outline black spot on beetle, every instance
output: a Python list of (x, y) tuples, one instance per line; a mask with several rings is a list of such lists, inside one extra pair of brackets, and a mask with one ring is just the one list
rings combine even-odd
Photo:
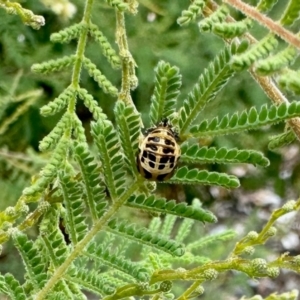
[(150, 153), (149, 152), (148, 158), (149, 156), (149, 160), (155, 162), (156, 160), (156, 156), (154, 154)]
[(147, 140), (152, 141), (158, 143), (160, 142), (160, 138), (158, 137), (149, 137), (149, 139)]
[(174, 149), (166, 148), (164, 148), (163, 151), (164, 154), (168, 154), (172, 153), (173, 154), (174, 153)]
[(152, 174), (148, 171), (146, 169), (142, 168), (143, 169), (144, 177), (147, 179), (151, 179), (152, 178)]
[(149, 146), (151, 150), (156, 151), (157, 151), (157, 146), (153, 145), (151, 145)]
[(170, 157), (170, 163), (174, 163), (175, 161), (175, 156), (171, 156), (173, 157)]
[(151, 161), (149, 161), (149, 165), (153, 170), (155, 167), (155, 163)]
[(159, 170), (163, 170), (165, 168), (165, 164), (160, 164), (158, 168)]
[(168, 139), (165, 139), (165, 145), (170, 145), (175, 146), (175, 143)]
[(169, 157), (167, 156), (162, 156), (159, 161), (159, 163), (164, 164), (165, 164), (169, 161)]
[(148, 154), (149, 153), (145, 150), (144, 149), (142, 156), (143, 158), (147, 158)]

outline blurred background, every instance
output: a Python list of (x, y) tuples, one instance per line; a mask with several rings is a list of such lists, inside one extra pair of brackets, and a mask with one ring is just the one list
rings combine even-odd
[[(33, 64), (73, 54), (76, 49), (76, 39), (68, 44), (51, 43), (49, 39), (51, 34), (80, 21), (84, 7), (84, 1), (76, 0), (25, 0), (19, 2), (26, 8), (32, 10), (35, 14), (44, 16), (46, 23), (40, 30), (35, 30), (23, 24), (18, 16), (6, 14), (4, 10), (0, 9), (0, 186), (1, 194), (0, 209), (2, 210), (16, 202), (24, 188), (30, 184), (31, 177), (39, 172), (48, 159), (49, 154), (38, 152), (39, 141), (54, 127), (61, 115), (45, 118), (39, 114), (39, 108), (55, 98), (71, 83), (71, 69), (48, 75), (37, 75), (32, 73), (30, 69)], [(272, 210), (279, 207), (288, 200), (298, 198), (300, 187), (300, 174), (299, 143), (294, 143), (275, 152), (268, 151), (267, 145), (270, 137), (284, 131), (284, 123), (254, 131), (203, 141), (208, 146), (258, 150), (263, 152), (272, 163), (266, 169), (243, 164), (229, 165), (200, 165), (196, 167), (237, 175), (241, 182), (241, 188), (232, 191), (212, 186), (158, 186), (158, 193), (167, 198), (190, 203), (195, 197), (201, 200), (204, 207), (212, 211), (218, 218), (218, 223), (214, 225), (197, 224), (194, 229), (195, 235), (190, 239), (231, 228), (238, 233), (237, 238), (251, 230), (259, 231), (268, 219)], [(176, 21), (182, 11), (189, 6), (190, 0), (175, 1), (171, 0), (139, 0), (139, 10), (136, 16), (126, 15), (126, 22), (129, 47), (138, 67), (136, 71), (140, 85), (132, 93), (133, 100), (142, 116), (145, 127), (149, 126), (149, 110), (150, 100), (154, 87), (154, 69), (160, 59), (180, 67), (183, 83), (178, 102), (179, 108), (201, 73), (225, 44), (221, 39), (209, 33), (200, 33), (196, 22), (181, 28)], [(243, 295), (249, 296), (258, 293), (265, 296), (274, 291), (283, 292), (300, 286), (299, 275), (284, 272), (275, 280), (267, 279), (255, 280), (234, 272), (227, 272), (214, 281), (205, 285), (206, 292), (200, 299), (214, 299), (218, 290), (222, 291), (223, 299), (238, 299)], [(241, 111), (252, 106), (258, 107), (271, 102), (246, 70), (232, 78), (230, 82), (205, 109), (199, 119), (221, 116), (236, 111)], [(254, 256), (273, 259), (280, 253), (289, 252), (296, 255), (300, 252), (299, 240), (300, 226), (300, 214), (290, 214), (278, 223), (278, 235), (268, 243), (266, 247), (259, 247)], [(102, 1), (94, 1), (93, 20), (116, 49), (115, 38), (115, 12)], [(116, 87), (120, 88), (120, 71), (111, 69), (97, 43), (89, 39), (86, 54)], [(116, 99), (103, 93), (95, 82), (83, 70), (80, 84), (93, 95), (110, 119), (114, 120), (113, 108)], [(23, 273), (20, 258), (11, 244), (7, 242), (0, 257), (0, 273), (12, 272), (22, 283)], [(206, 255), (212, 259), (223, 259), (232, 249), (234, 242), (224, 244), (220, 243), (218, 247), (203, 249), (201, 255)], [(85, 127), (89, 142), (93, 144), (89, 132), (91, 115), (81, 102), (77, 103), (77, 112)], [(152, 216), (142, 213), (131, 216), (137, 223), (148, 224)], [(278, 18), (284, 9), (285, 1), (279, 1), (270, 15), (274, 19)], [(258, 39), (262, 38), (267, 32), (258, 26), (253, 28), (252, 33)], [(37, 233), (37, 228), (33, 228), (27, 233), (34, 238)], [(300, 99), (294, 95), (287, 95), (290, 101)], [(235, 19), (243, 17), (238, 13), (233, 11)], [(254, 6), (257, 1), (246, 1)]]

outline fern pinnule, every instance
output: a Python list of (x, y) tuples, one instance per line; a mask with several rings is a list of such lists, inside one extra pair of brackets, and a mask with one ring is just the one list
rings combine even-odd
[(86, 193), (86, 206), (90, 211), (92, 218), (93, 222), (100, 218), (105, 212), (106, 207), (107, 203), (105, 197), (106, 197), (105, 188), (106, 188), (102, 180), (99, 175), (99, 169), (98, 165), (94, 162), (94, 158), (90, 154), (87, 144), (77, 144), (74, 150), (75, 158), (79, 165), (80, 166), (80, 170), (84, 184), (84, 188)]
[(274, 55), (270, 56), (263, 60), (261, 60), (254, 64), (255, 71), (260, 75), (272, 75), (272, 73), (281, 71), (283, 69), (293, 64), (299, 54), (296, 48), (292, 46), (288, 46), (283, 50), (279, 52)]
[(268, 147), (271, 150), (275, 150), (276, 148), (280, 148), (288, 145), (297, 139), (293, 131), (291, 130), (287, 130), (287, 131), (283, 133), (278, 135), (271, 138), (269, 142)]
[(79, 88), (77, 91), (79, 98), (83, 100), (84, 104), (89, 110), (93, 115), (93, 117), (96, 121), (100, 119), (107, 119), (107, 117), (103, 112), (102, 108), (99, 106), (98, 102), (94, 99), (92, 95), (89, 94), (87, 90), (83, 88)]
[(39, 147), (40, 151), (44, 151), (52, 149), (57, 146), (57, 144), (59, 141), (63, 136), (66, 131), (70, 129), (72, 124), (71, 120), (72, 118), (69, 112), (66, 112), (61, 118), (59, 121), (49, 134), (43, 138), (40, 142)]
[(135, 166), (136, 162), (136, 157), (138, 149), (139, 138), (141, 134), (140, 125), (140, 117), (133, 106), (125, 106), (125, 103), (122, 101), (117, 101), (115, 108), (115, 114), (118, 126), (119, 133), (120, 139), (124, 154), (124, 156), (128, 171), (135, 177), (137, 177), (138, 172)]
[(101, 161), (106, 185), (108, 189), (110, 195), (113, 201), (123, 194), (127, 187), (125, 184), (126, 180), (124, 164), (123, 158), (125, 157), (123, 155), (120, 151), (120, 145), (117, 133), (113, 127), (112, 123), (106, 119), (102, 121), (94, 122), (92, 124), (92, 134), (96, 143), (97, 147), (99, 151)]
[(177, 23), (181, 26), (187, 25), (188, 24), (193, 21), (195, 21), (196, 17), (202, 13), (202, 9), (204, 8), (205, 4), (205, 0), (194, 0), (190, 5), (187, 10), (183, 10), (180, 17), (177, 19)]
[(155, 233), (153, 233), (146, 228), (142, 227), (138, 228), (136, 224), (128, 224), (124, 221), (119, 221), (116, 219), (112, 219), (108, 224), (109, 231), (113, 232), (113, 233), (134, 241), (138, 243), (144, 244), (165, 252), (169, 253), (173, 255), (179, 256), (183, 255), (184, 251), (183, 245), (162, 235)]
[[(175, 215), (179, 217), (188, 218), (204, 222), (214, 223), (218, 220), (215, 215), (209, 211), (205, 210), (200, 207), (196, 207), (188, 205), (184, 202), (185, 203), (176, 203), (175, 200), (170, 200), (168, 201), (164, 198), (158, 198), (153, 195), (148, 196), (141, 194), (137, 196), (133, 195), (127, 201), (126, 205), (133, 208), (155, 212)], [(155, 232), (152, 227), (151, 231)]]
[(103, 55), (107, 58), (108, 61), (114, 69), (120, 69), (121, 67), (121, 62), (120, 58), (107, 39), (104, 35), (99, 29), (97, 25), (93, 24), (89, 24), (89, 31), (91, 35), (99, 44), (102, 50)]
[(272, 9), (275, 4), (276, 4), (278, 0), (260, 0), (257, 6), (257, 9), (262, 12), (265, 13), (266, 13)]
[(46, 262), (46, 257), (42, 257), (35, 245), (31, 240), (29, 240), (27, 236), (21, 232), (17, 230), (15, 230), (12, 235), (13, 240), (14, 244), (18, 250), (22, 259), (27, 272), (27, 275), (30, 280), (34, 290), (37, 291), (44, 286), (48, 276), (46, 270), (47, 265)]
[(277, 81), (281, 88), (282, 88), (288, 91), (292, 92), (297, 95), (300, 95), (300, 71), (295, 71), (287, 68), (287, 69), (283, 70), (285, 71), (277, 77)]
[(179, 112), (179, 118), (180, 136), (184, 135), (188, 128), (192, 122), (198, 115), (207, 103), (213, 99), (216, 95), (228, 82), (235, 72), (231, 67), (230, 63), (231, 57), (236, 52), (238, 48), (234, 42), (229, 47), (225, 47), (225, 48), (215, 59), (202, 74), (193, 89), (189, 94), (187, 98), (184, 102)]
[(226, 147), (217, 148), (213, 147), (201, 147), (196, 144), (190, 146), (186, 143), (181, 146), (182, 155), (181, 153), (181, 161), (191, 163), (252, 163), (250, 164), (266, 167), (270, 164), (269, 160), (260, 152), (253, 150), (240, 150), (236, 148), (227, 149)]
[(48, 104), (41, 107), (40, 111), (41, 113), (44, 117), (53, 115), (61, 111), (67, 106), (69, 102), (72, 97), (75, 97), (75, 90), (71, 87), (69, 87), (63, 91), (60, 95)]
[(177, 218), (176, 216), (171, 214), (167, 214), (164, 219), (163, 223), (160, 229), (160, 234), (161, 234), (166, 237), (170, 237), (175, 223)]
[(242, 70), (250, 67), (255, 62), (266, 57), (278, 47), (278, 42), (277, 38), (272, 34), (267, 35), (267, 36), (257, 43), (251, 46), (248, 50), (241, 54), (233, 56), (232, 59), (232, 67), (236, 70)]
[(10, 299), (25, 300), (27, 299), (27, 297), (23, 288), (17, 279), (11, 274), (10, 273), (6, 273), (5, 276), (0, 275), (0, 291), (6, 295), (10, 297)]
[(180, 225), (176, 235), (175, 240), (178, 242), (183, 242), (186, 237), (191, 233), (191, 229), (194, 223), (195, 223), (194, 220), (188, 219), (184, 219), (182, 223)]
[(64, 201), (65, 209), (64, 219), (66, 228), (73, 245), (76, 245), (79, 241), (83, 239), (88, 229), (86, 218), (84, 214), (85, 208), (82, 201), (83, 195), (82, 185), (74, 180), (70, 175), (64, 174), (61, 171), (59, 174), (59, 181)]
[(235, 113), (232, 115), (227, 114), (220, 120), (216, 117), (209, 121), (207, 120), (202, 121), (199, 125), (194, 126), (190, 129), (190, 133), (195, 137), (206, 136), (214, 136), (226, 134), (233, 134), (241, 131), (248, 130), (253, 130), (265, 125), (274, 124), (300, 115), (300, 103), (296, 102), (289, 103), (283, 103), (278, 106), (274, 105), (268, 106), (264, 104), (258, 112), (253, 106), (249, 111), (245, 110), (239, 114), (240, 113)]
[(115, 269), (125, 273), (138, 280), (144, 282), (149, 279), (149, 271), (138, 263), (130, 261), (130, 260), (124, 257), (121, 257), (114, 253), (111, 247), (104, 247), (101, 245), (93, 245), (88, 247), (84, 254), (90, 258), (103, 264), (113, 269)]
[(83, 29), (87, 27), (86, 26), (85, 23), (81, 22), (65, 28), (62, 30), (56, 33), (51, 34), (50, 39), (53, 42), (68, 43), (73, 39), (77, 39), (80, 35)]
[(224, 4), (220, 6), (219, 6), (217, 10), (216, 10), (210, 15), (198, 23), (199, 29), (201, 31), (211, 31), (212, 28), (214, 24), (221, 23), (223, 23), (228, 15), (229, 15), (229, 8), (227, 7), (228, 6)]
[(193, 169), (189, 169), (186, 167), (180, 167), (176, 172), (168, 182), (168, 183), (185, 184), (194, 184), (215, 185), (222, 186), (228, 188), (236, 188), (240, 186), (238, 178), (232, 175), (229, 175), (225, 173), (211, 172), (204, 170)]
[(93, 62), (92, 64), (92, 61), (86, 57), (84, 57), (83, 60), (83, 66), (88, 72), (91, 77), (97, 82), (99, 86), (103, 91), (104, 93), (112, 95), (114, 97), (116, 97), (118, 94), (118, 90), (106, 77), (106, 76), (101, 73), (101, 72)]
[(181, 86), (181, 76), (178, 68), (167, 63), (163, 61), (160, 61), (157, 66), (155, 70), (155, 88), (151, 100), (150, 113), (150, 117), (152, 125), (156, 125), (164, 118), (169, 118), (175, 113), (176, 107), (176, 100), (179, 94), (179, 90)]
[(60, 71), (74, 64), (76, 59), (76, 56), (74, 55), (70, 55), (72, 56), (66, 56), (62, 58), (46, 61), (48, 62), (34, 64), (32, 65), (31, 70), (36, 73), (48, 74), (51, 73)]
[(217, 23), (212, 25), (212, 32), (226, 39), (231, 39), (235, 37), (238, 37), (246, 33), (252, 26), (252, 22), (249, 18), (244, 20), (235, 22), (227, 23), (226, 22), (222, 23)]
[(73, 130), (74, 138), (77, 142), (85, 144), (87, 143), (86, 135), (85, 134), (85, 130), (81, 121), (76, 114), (73, 114)]
[(284, 25), (289, 26), (293, 25), (295, 21), (299, 19), (300, 15), (300, 2), (297, 0), (289, 0), (287, 7), (280, 21), (281, 24)]

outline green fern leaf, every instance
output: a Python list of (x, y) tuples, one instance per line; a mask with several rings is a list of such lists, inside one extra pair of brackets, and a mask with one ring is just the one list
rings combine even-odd
[(289, 69), (285, 69), (283, 74), (279, 74), (281, 75), (277, 78), (277, 81), (282, 88), (289, 91), (294, 93), (298, 95), (300, 94), (300, 71), (296, 71)]
[(283, 50), (274, 55), (267, 58), (263, 60), (257, 62), (254, 67), (255, 67), (256, 72), (261, 75), (269, 75), (275, 72), (277, 72), (286, 67), (292, 65), (298, 56), (298, 52), (296, 48), (292, 46), (288, 46)]
[(299, 19), (300, 15), (300, 2), (297, 0), (289, 0), (288, 5), (280, 21), (282, 25), (291, 26), (295, 21)]
[(71, 87), (69, 87), (63, 91), (60, 95), (48, 104), (43, 106), (40, 110), (42, 115), (46, 117), (46, 116), (50, 116), (55, 114), (63, 110), (68, 104), (71, 98), (75, 96), (75, 90)]
[(238, 150), (237, 148), (229, 149), (223, 147), (218, 149), (213, 147), (201, 147), (195, 144), (190, 146), (186, 143), (181, 146), (181, 161), (191, 163), (250, 163), (254, 165), (258, 165), (266, 167), (270, 164), (269, 160), (260, 152), (253, 150)]
[(55, 148), (65, 132), (67, 130), (71, 127), (72, 122), (71, 121), (72, 118), (68, 111), (61, 118), (60, 120), (48, 135), (43, 138), (40, 142), (39, 147), (40, 151), (44, 151), (49, 150)]
[(124, 101), (117, 101), (115, 108), (115, 114), (118, 126), (121, 143), (125, 156), (125, 160), (127, 167), (128, 171), (135, 177), (136, 177), (138, 173), (137, 168), (135, 168), (136, 162), (136, 157), (138, 149), (139, 137), (141, 135), (140, 126), (140, 117), (132, 106), (125, 106)]
[(108, 266), (114, 269), (118, 270), (127, 274), (131, 276), (139, 281), (145, 282), (149, 280), (149, 271), (140, 265), (114, 253), (113, 249), (101, 247), (103, 245), (96, 245), (96, 243), (92, 243), (87, 249), (84, 254), (88, 257), (92, 259)]
[(226, 39), (231, 39), (235, 37), (238, 37), (246, 33), (252, 26), (252, 22), (250, 19), (246, 19), (241, 21), (229, 23), (223, 22), (225, 23), (216, 23), (212, 25), (212, 32)]
[(27, 236), (19, 231), (15, 231), (12, 236), (14, 244), (18, 250), (23, 260), (24, 265), (26, 270), (26, 273), (32, 284), (35, 291), (39, 290), (45, 285), (47, 278), (46, 266), (45, 261), (45, 256), (43, 259), (40, 254), (34, 245), (32, 241), (28, 240)]
[(175, 113), (176, 107), (176, 100), (179, 94), (179, 90), (181, 86), (181, 76), (178, 68), (174, 66), (172, 67), (170, 64), (160, 60), (155, 70), (156, 75), (155, 78), (155, 87), (153, 95), (151, 99), (150, 113), (150, 117), (152, 125), (156, 125), (164, 118), (168, 118)]
[(205, 0), (194, 0), (190, 5), (187, 10), (184, 10), (181, 15), (177, 20), (177, 23), (181, 26), (187, 25), (188, 24), (192, 21), (195, 21), (196, 17), (202, 13), (202, 9), (204, 8), (205, 4)]
[(103, 92), (109, 94), (110, 94), (114, 97), (116, 97), (118, 94), (118, 90), (101, 72), (93, 62), (89, 59), (85, 57), (83, 59), (83, 64), (84, 68), (88, 71), (89, 75), (97, 82), (100, 88), (102, 88)]
[[(153, 195), (148, 197), (142, 194), (137, 196), (131, 196), (127, 201), (126, 205), (133, 208), (155, 212), (170, 214), (180, 217), (188, 218), (204, 222), (214, 223), (218, 220), (215, 215), (209, 211), (205, 210), (200, 207), (195, 207), (191, 206), (186, 203), (181, 203), (177, 204), (174, 200), (169, 201), (164, 198), (157, 198)], [(152, 227), (151, 231), (156, 232)]]
[(67, 27), (60, 31), (56, 33), (51, 34), (50, 39), (53, 42), (68, 43), (73, 39), (77, 39), (80, 35), (83, 29), (87, 27), (86, 26), (84, 23), (78, 23), (71, 26)]
[(54, 60), (51, 60), (40, 64), (36, 64), (32, 65), (31, 70), (36, 73), (48, 74), (53, 72), (57, 72), (62, 70), (74, 64), (77, 56), (73, 55), (71, 56), (66, 56), (62, 58)]
[(110, 121), (104, 120), (105, 121), (92, 122), (92, 134), (96, 142), (100, 155), (100, 159), (102, 163), (102, 167), (104, 171), (105, 182), (110, 194), (111, 198), (115, 200), (124, 193), (128, 186), (125, 183), (126, 177), (126, 173), (124, 167), (123, 154), (120, 153), (120, 145), (117, 134)]
[(108, 223), (109, 231), (126, 238), (134, 241), (138, 243), (144, 244), (165, 252), (169, 253), (176, 256), (180, 256), (184, 254), (184, 249), (182, 245), (173, 240), (169, 239), (164, 236), (152, 232), (146, 228), (139, 228), (134, 224), (127, 224), (127, 221), (118, 221), (115, 219), (113, 219)]
[(177, 233), (175, 239), (177, 242), (183, 242), (184, 239), (191, 234), (191, 229), (194, 223), (194, 220), (188, 219), (184, 219), (182, 223), (181, 223)]
[(215, 96), (226, 84), (234, 73), (229, 64), (231, 57), (237, 50), (236, 45), (233, 43), (230, 47), (226, 47), (215, 59), (204, 72), (200, 77), (198, 82), (188, 96), (179, 112), (179, 119), (180, 135), (183, 135), (192, 122), (197, 116), (207, 103), (212, 100)]
[(68, 233), (73, 244), (76, 245), (79, 241), (83, 239), (88, 229), (86, 222), (86, 218), (83, 213), (84, 213), (85, 207), (83, 206), (82, 197), (83, 192), (82, 187), (79, 183), (75, 182), (71, 177), (65, 174), (59, 173), (59, 178), (62, 192), (64, 200), (64, 204), (66, 208), (65, 217), (65, 224)]
[(226, 134), (231, 134), (246, 130), (253, 130), (265, 125), (274, 124), (281, 121), (295, 117), (300, 115), (300, 103), (296, 102), (288, 103), (283, 103), (278, 106), (272, 105), (268, 107), (267, 105), (262, 106), (259, 112), (253, 107), (248, 111), (244, 110), (241, 114), (235, 113), (231, 116), (227, 114), (219, 121), (217, 117), (213, 118), (209, 123), (207, 119), (203, 121), (198, 125), (194, 126), (190, 129), (191, 134), (195, 137), (223, 135)]
[(18, 281), (18, 280), (15, 279), (14, 276), (9, 273), (8, 273), (4, 276), (0, 275), (0, 291), (4, 293), (6, 295), (10, 297), (10, 299), (20, 300), (24, 300), (28, 299), (28, 298), (25, 293), (23, 288)]
[(96, 120), (102, 119), (106, 119), (107, 117), (103, 112), (102, 108), (100, 108), (96, 100), (94, 100), (92, 95), (90, 95), (86, 89), (81, 88), (77, 90), (79, 98), (83, 100), (84, 104), (89, 110), (93, 115), (93, 118)]
[(266, 13), (272, 9), (274, 5), (279, 1), (277, 0), (260, 0), (259, 4), (257, 5), (257, 9), (264, 13)]
[(250, 67), (253, 63), (267, 56), (278, 47), (278, 42), (276, 37), (271, 34), (269, 34), (259, 42), (258, 43), (253, 45), (245, 52), (241, 54), (233, 56), (232, 61), (232, 66), (235, 70), (239, 70), (239, 71)]
[(73, 129), (74, 139), (80, 143), (82, 143), (86, 144), (87, 142), (86, 136), (85, 134), (85, 130), (81, 121), (75, 113), (73, 116)]
[(87, 200), (86, 204), (90, 211), (94, 223), (98, 219), (105, 213), (107, 204), (106, 199), (105, 200), (106, 195), (105, 190), (106, 188), (103, 182), (99, 177), (100, 172), (97, 164), (91, 162), (95, 161), (91, 155), (90, 156), (89, 150), (86, 144), (78, 144), (75, 148), (75, 158), (79, 164), (85, 189)]
[(167, 183), (186, 184), (194, 184), (215, 185), (222, 186), (228, 188), (235, 188), (239, 187), (239, 180), (234, 176), (223, 173), (213, 172), (209, 172), (205, 170), (191, 169), (186, 168), (188, 167), (183, 167), (178, 169), (171, 179)]
[(268, 145), (268, 147), (270, 150), (274, 150), (281, 147), (285, 146), (291, 143), (296, 140), (296, 138), (294, 133), (292, 130), (288, 130), (288, 131), (274, 137), (272, 137)]
[(121, 67), (121, 62), (120, 58), (107, 39), (95, 24), (90, 24), (89, 27), (89, 31), (91, 35), (99, 44), (102, 50), (103, 55), (107, 58), (108, 61), (114, 69), (120, 69)]
[(201, 31), (211, 31), (212, 28), (214, 24), (221, 23), (223, 23), (228, 15), (229, 14), (229, 10), (227, 6), (224, 4), (222, 5), (221, 5), (210, 15), (198, 23), (199, 29)]

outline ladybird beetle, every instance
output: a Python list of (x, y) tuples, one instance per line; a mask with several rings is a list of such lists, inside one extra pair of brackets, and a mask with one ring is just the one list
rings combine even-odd
[(137, 164), (138, 170), (142, 176), (149, 180), (153, 180), (162, 181), (168, 179), (172, 176), (174, 171), (176, 167), (181, 154), (180, 147), (177, 142), (178, 136), (171, 127), (167, 119), (165, 119), (155, 127), (147, 130), (146, 135), (139, 143), (139, 148), (137, 158)]

